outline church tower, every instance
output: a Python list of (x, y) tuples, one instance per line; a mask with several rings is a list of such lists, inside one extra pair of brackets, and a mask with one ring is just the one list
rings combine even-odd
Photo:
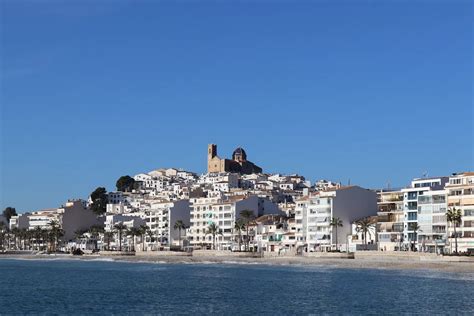
[(217, 156), (217, 145), (213, 144), (209, 144), (208, 147), (208, 161)]
[(213, 144), (209, 144), (208, 147), (208, 157), (207, 162), (208, 168), (208, 172), (219, 172), (220, 170), (220, 161), (218, 157), (217, 156), (217, 145)]

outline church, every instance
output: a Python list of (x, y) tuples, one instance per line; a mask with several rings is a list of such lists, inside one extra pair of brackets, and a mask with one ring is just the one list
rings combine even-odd
[(221, 159), (217, 154), (217, 145), (213, 144), (208, 144), (208, 173), (218, 173), (227, 172), (245, 174), (262, 173), (262, 169), (251, 162), (247, 160), (247, 155), (244, 149), (240, 147), (234, 150), (232, 155), (232, 159)]

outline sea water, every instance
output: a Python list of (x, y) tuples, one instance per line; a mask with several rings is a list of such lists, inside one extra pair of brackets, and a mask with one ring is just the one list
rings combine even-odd
[(474, 314), (474, 277), (472, 273), (449, 273), (425, 270), (346, 269), (323, 266), (316, 267), (224, 264), (166, 264), (71, 260), (22, 260), (0, 259), (0, 315), (27, 314), (89, 315), (125, 314), (130, 315), (183, 315), (187, 314), (202, 315), (209, 314), (232, 315), (307, 315), (311, 314), (380, 315), (420, 314), (425, 315)]

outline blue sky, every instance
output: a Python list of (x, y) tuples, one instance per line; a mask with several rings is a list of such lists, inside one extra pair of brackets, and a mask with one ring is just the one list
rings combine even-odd
[(230, 156), (235, 147), (244, 146), (250, 159), (268, 172), (299, 173), (313, 181), (322, 178), (369, 187), (403, 186), (426, 171), (430, 175), (447, 175), (453, 172), (473, 170), (473, 8), (469, 1), (386, 1), (380, 4), (373, 1), (322, 1), (293, 3), (288, 1), (191, 1), (171, 2), (81, 1), (1, 1), (1, 164), (0, 207), (13, 206), (22, 211), (58, 206), (68, 198), (85, 197), (98, 185), (113, 190), (117, 177), (163, 167), (176, 167), (199, 172), (205, 172), (207, 143), (218, 143), (220, 156)]

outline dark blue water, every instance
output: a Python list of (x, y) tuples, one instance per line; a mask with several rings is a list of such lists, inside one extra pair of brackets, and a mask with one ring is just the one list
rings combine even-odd
[(459, 274), (423, 271), (364, 270), (334, 269), (323, 267), (297, 267), (254, 265), (156, 264), (89, 261), (38, 261), (1, 259), (0, 264), (0, 314), (54, 314), (65, 315), (122, 314), (193, 314), (197, 315), (210, 314), (279, 314), (283, 315), (306, 314), (344, 314), (349, 315), (386, 314), (422, 314), (427, 315), (474, 314), (474, 278), (472, 274)]

